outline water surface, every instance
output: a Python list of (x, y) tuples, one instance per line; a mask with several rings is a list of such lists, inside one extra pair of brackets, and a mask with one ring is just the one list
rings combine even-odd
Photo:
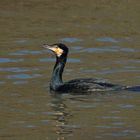
[(70, 50), (68, 62), (65, 69), (64, 78), (65, 81), (74, 78), (85, 77), (93, 77), (106, 80), (115, 83), (125, 85), (140, 85), (140, 34), (139, 25), (140, 1), (128, 1), (124, 0), (114, 1), (109, 0), (105, 1), (91, 0), (64, 1), (36, 0), (9, 1), (5, 0), (0, 2), (0, 26), (1, 30), (0, 35), (0, 118), (0, 139), (5, 140), (32, 140), (30, 139), (42, 140), (46, 139), (51, 140), (91, 140), (96, 139), (107, 140), (125, 140), (129, 139), (140, 140), (140, 92), (121, 91), (115, 92), (95, 93), (91, 95), (73, 95), (69, 94), (61, 95), (52, 95), (49, 91), (49, 83), (55, 59), (54, 55), (41, 47), (45, 43), (49, 44), (59, 42), (67, 44)]

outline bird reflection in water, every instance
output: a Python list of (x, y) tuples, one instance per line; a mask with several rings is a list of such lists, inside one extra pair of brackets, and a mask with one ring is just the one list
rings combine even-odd
[(52, 119), (54, 120), (55, 130), (54, 130), (55, 132), (58, 136), (57, 140), (65, 140), (65, 137), (71, 136), (73, 132), (72, 128), (70, 127), (71, 125), (69, 124), (69, 120), (72, 116), (71, 113), (68, 108), (64, 102), (65, 102), (65, 99), (63, 99), (62, 95), (54, 94), (50, 95), (52, 96), (52, 102), (51, 100), (52, 106), (51, 104), (52, 109), (55, 113), (54, 112), (53, 117)]

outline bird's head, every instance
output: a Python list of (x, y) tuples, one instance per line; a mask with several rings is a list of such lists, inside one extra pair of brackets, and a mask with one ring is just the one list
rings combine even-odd
[(46, 43), (43, 47), (48, 49), (52, 51), (56, 54), (56, 57), (61, 58), (62, 57), (66, 57), (68, 53), (68, 51), (69, 51), (67, 46), (61, 43), (56, 43), (58, 44), (47, 45)]

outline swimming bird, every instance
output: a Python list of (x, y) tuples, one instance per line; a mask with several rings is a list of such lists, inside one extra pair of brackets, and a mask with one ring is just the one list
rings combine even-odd
[[(82, 94), (94, 92), (99, 91), (112, 91), (121, 90), (129, 88), (130, 87), (124, 86), (123, 86), (115, 84), (109, 83), (104, 80), (92, 78), (83, 78), (75, 79), (65, 82), (63, 82), (62, 76), (67, 59), (68, 54), (69, 50), (67, 46), (61, 43), (55, 43), (57, 44), (47, 45), (48, 44), (43, 45), (43, 47), (48, 49), (52, 51), (55, 54), (56, 58), (56, 62), (54, 66), (50, 83), (50, 90), (55, 92), (62, 93), (78, 93)], [(131, 90), (131, 87), (130, 88)]]

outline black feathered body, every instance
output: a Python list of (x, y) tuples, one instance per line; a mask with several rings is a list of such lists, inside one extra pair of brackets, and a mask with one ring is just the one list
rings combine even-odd
[(106, 81), (98, 79), (89, 78), (85, 79), (81, 78), (79, 79), (77, 79), (71, 80), (67, 82), (61, 84), (56, 88), (58, 89), (54, 89), (58, 92), (69, 93), (73, 92), (74, 93), (89, 93), (97, 91), (109, 91), (118, 90), (125, 89), (125, 86), (115, 85), (116, 84), (107, 83)]
[[(99, 91), (113, 91), (126, 89), (127, 90), (140, 90), (140, 86), (130, 87), (132, 86), (122, 86), (110, 83), (107, 82), (103, 80), (90, 78), (84, 79), (83, 78), (71, 80), (67, 82), (63, 82), (62, 77), (63, 72), (67, 59), (68, 52), (68, 48), (63, 44), (59, 43), (60, 44), (54, 44), (50, 46), (46, 45), (48, 46), (45, 47), (55, 52), (56, 56), (56, 62), (54, 67), (50, 84), (50, 90), (55, 92), (64, 93), (89, 93)], [(58, 50), (59, 47), (59, 52)], [(63, 54), (60, 54), (61, 53)]]

